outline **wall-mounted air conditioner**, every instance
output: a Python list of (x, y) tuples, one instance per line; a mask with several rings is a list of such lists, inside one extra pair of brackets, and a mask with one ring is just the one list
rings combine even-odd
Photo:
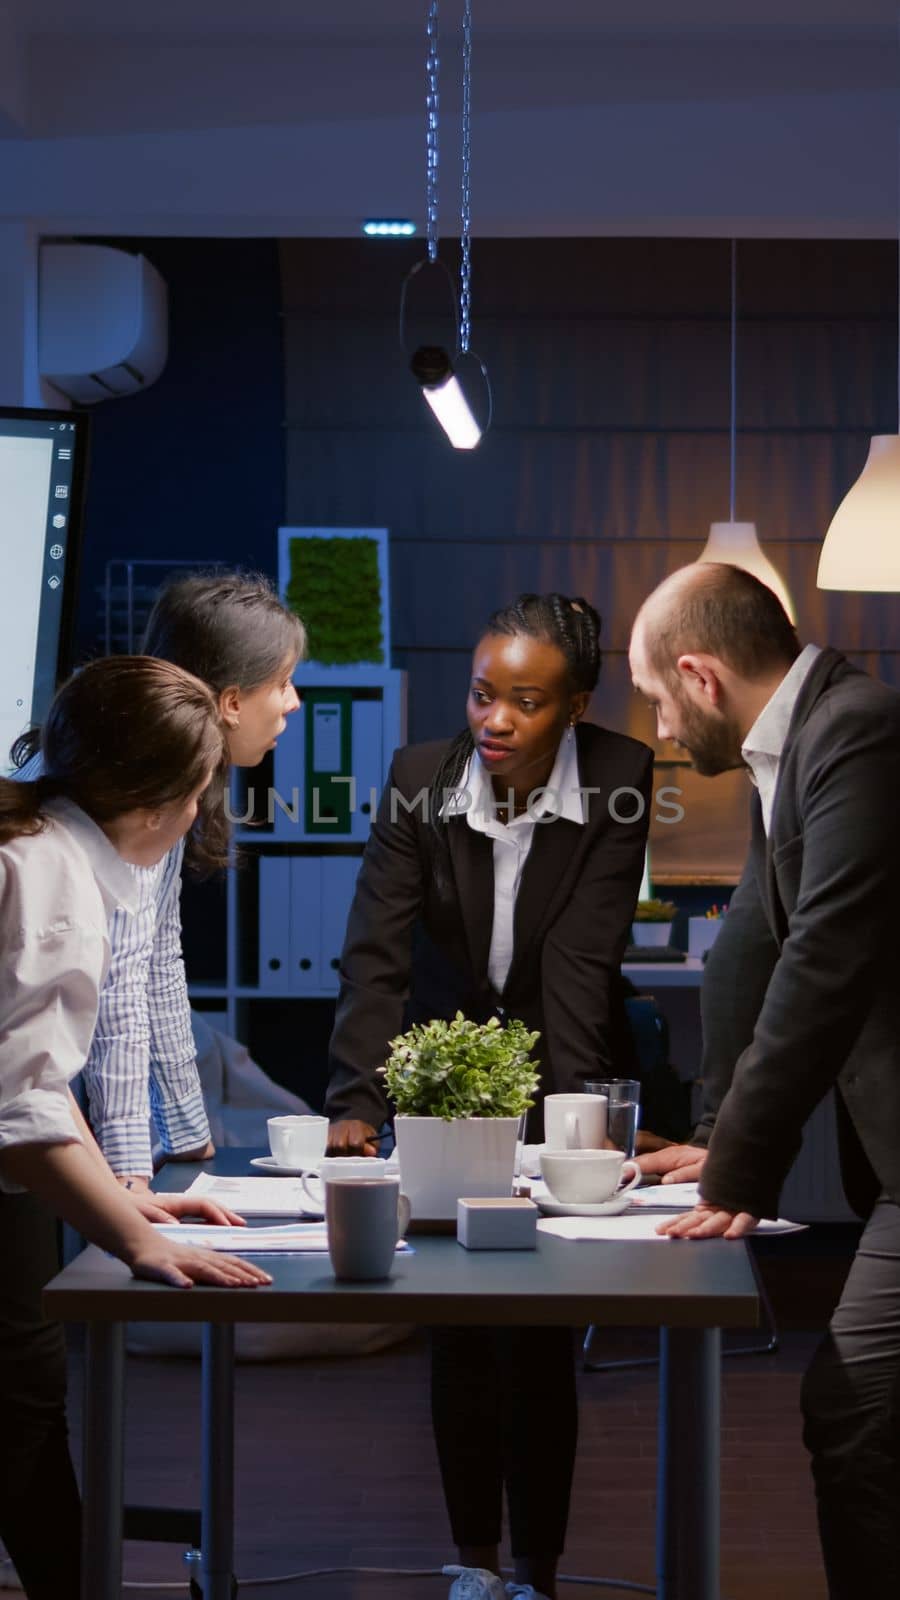
[(46, 243), (41, 246), (39, 288), (39, 362), (41, 375), (78, 405), (138, 392), (152, 383), (161, 374), (167, 358), (168, 300), (165, 281), (144, 256), (106, 246), (76, 243)]

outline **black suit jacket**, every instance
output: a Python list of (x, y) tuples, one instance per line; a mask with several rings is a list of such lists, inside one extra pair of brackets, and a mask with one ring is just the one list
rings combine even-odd
[[(536, 1049), (543, 1091), (576, 1089), (584, 1078), (610, 1072), (616, 1057), (613, 995), (641, 880), (651, 803), (652, 751), (634, 739), (581, 723), (576, 730), (580, 787), (597, 791), (585, 799), (585, 825), (560, 819), (537, 824), (516, 899), (513, 958), (502, 996), (491, 991), (487, 970), (492, 929), (494, 884), (492, 840), (471, 828), (463, 814), (446, 821), (451, 865), (445, 882), (434, 878), (423, 799), (448, 746), (443, 742), (407, 747), (397, 752), (363, 858), (342, 955), (340, 992), (331, 1044), (326, 1114), (333, 1120), (356, 1117), (380, 1127), (389, 1108), (377, 1073), (405, 1022), (462, 1012), (484, 1021), (498, 1005), (542, 1034)], [(616, 789), (638, 790), (642, 802), (614, 796)], [(623, 823), (610, 814), (609, 797), (619, 815), (641, 812)]]
[(852, 1205), (865, 1215), (882, 1189), (900, 1202), (900, 976), (896, 930), (900, 883), (900, 695), (850, 665), (838, 652), (827, 648), (816, 659), (797, 702), (781, 760), (769, 835), (765, 836), (758, 794), (752, 797), (753, 835), (746, 869), (708, 962), (702, 989), (706, 1106), (694, 1140), (710, 1143), (700, 1188), (704, 1197), (730, 1210), (777, 1216), (779, 1191), (800, 1145), (805, 1120), (831, 1087), (836, 1086), (844, 1184)]

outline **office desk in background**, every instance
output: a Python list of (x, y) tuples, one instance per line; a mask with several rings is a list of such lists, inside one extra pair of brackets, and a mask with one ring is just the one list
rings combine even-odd
[[(679, 1245), (662, 1242), (575, 1244), (541, 1234), (536, 1252), (466, 1252), (451, 1238), (416, 1235), (413, 1252), (398, 1255), (392, 1278), (380, 1283), (336, 1283), (327, 1256), (268, 1257), (274, 1283), (270, 1289), (236, 1290), (195, 1287), (187, 1292), (133, 1279), (124, 1265), (91, 1246), (48, 1285), (44, 1298), (50, 1316), (87, 1324), (84, 1425), (84, 1595), (91, 1600), (121, 1600), (124, 1425), (125, 1325), (128, 1320), (204, 1323), (202, 1366), (202, 1585), (204, 1600), (232, 1600), (234, 1496), (234, 1325), (239, 1322), (326, 1321), (418, 1323), (428, 1325), (600, 1325), (658, 1327), (661, 1345), (657, 1519), (657, 1600), (719, 1600), (719, 1438), (720, 1328), (755, 1326), (759, 1318), (757, 1289), (745, 1244), (720, 1241)], [(179, 1163), (161, 1171), (155, 1187), (170, 1192), (186, 1189), (198, 1172), (249, 1173), (250, 1150), (229, 1150), (202, 1167)]]
[(622, 967), (622, 973), (641, 991), (652, 991), (660, 988), (699, 989), (704, 970), (704, 963), (700, 958), (686, 957), (683, 962), (625, 962)]

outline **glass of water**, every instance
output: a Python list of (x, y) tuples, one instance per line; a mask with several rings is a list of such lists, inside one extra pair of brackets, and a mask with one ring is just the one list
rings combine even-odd
[(527, 1183), (522, 1170), (523, 1166), (526, 1131), (527, 1113), (523, 1113), (519, 1119), (518, 1124), (512, 1187), (512, 1196), (518, 1196), (524, 1184), (527, 1192)]
[(589, 1080), (584, 1083), (585, 1092), (606, 1096), (608, 1101), (607, 1114), (607, 1143), (623, 1152), (628, 1159), (634, 1158), (636, 1137), (640, 1116), (640, 1081), (631, 1079), (613, 1078), (602, 1080)]

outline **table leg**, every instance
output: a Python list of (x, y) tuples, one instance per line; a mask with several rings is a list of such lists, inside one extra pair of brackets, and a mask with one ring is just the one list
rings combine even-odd
[(202, 1571), (204, 1600), (232, 1600), (233, 1588), (234, 1498), (234, 1327), (229, 1324), (205, 1324), (203, 1330), (202, 1369)]
[(719, 1329), (663, 1329), (660, 1333), (659, 1418), (657, 1486), (657, 1600), (720, 1600), (720, 1503), (719, 1499), (721, 1338)]
[(122, 1572), (123, 1479), (124, 1461), (124, 1325), (120, 1323), (91, 1323), (87, 1325), (84, 1383), (83, 1450), (83, 1517), (82, 1592), (93, 1600), (121, 1600)]

